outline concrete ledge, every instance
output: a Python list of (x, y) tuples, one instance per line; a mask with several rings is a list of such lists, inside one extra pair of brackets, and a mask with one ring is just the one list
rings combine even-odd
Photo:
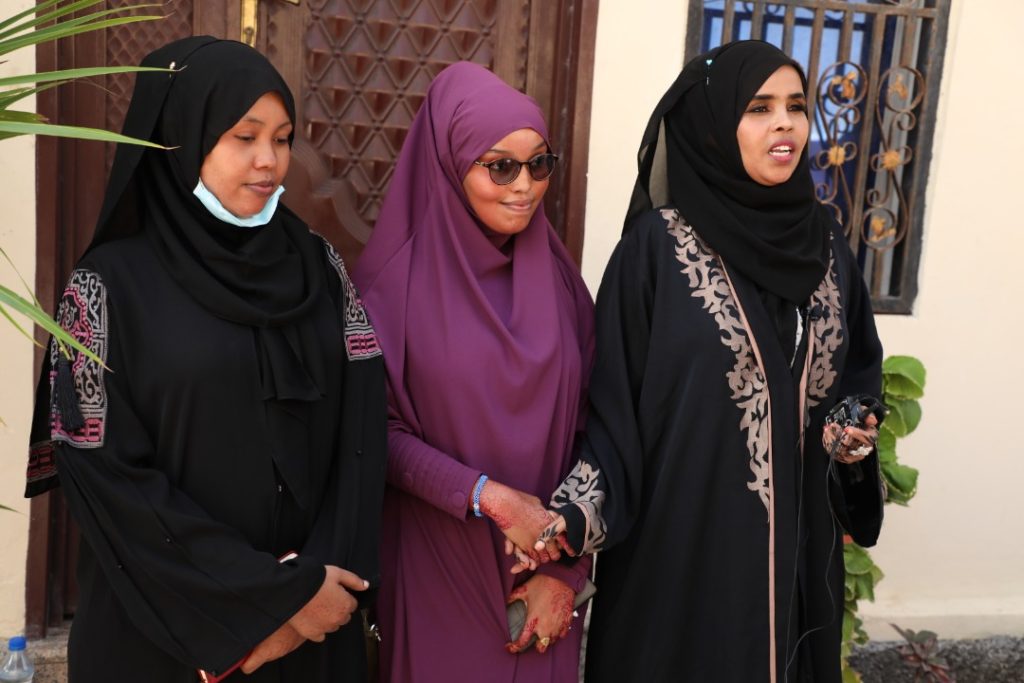
[[(1019, 683), (1024, 680), (1024, 638), (1005, 636), (997, 636), (975, 640), (939, 640), (939, 653), (949, 663), (958, 683)], [(856, 648), (849, 661), (862, 674), (863, 683), (913, 683), (913, 669), (904, 663), (896, 649), (903, 641), (880, 641)]]
[(51, 629), (47, 638), (30, 640), (27, 647), (36, 669), (33, 679), (33, 683), (67, 683), (67, 649), (68, 629)]

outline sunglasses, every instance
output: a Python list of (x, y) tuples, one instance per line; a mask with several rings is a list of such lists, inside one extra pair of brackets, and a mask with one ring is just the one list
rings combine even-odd
[(548, 178), (554, 170), (559, 156), (549, 153), (545, 153), (536, 156), (526, 161), (521, 161), (511, 158), (503, 158), (488, 162), (474, 161), (474, 164), (487, 168), (491, 180), (497, 185), (506, 185), (515, 181), (524, 166), (528, 168), (529, 173), (533, 180), (540, 181)]

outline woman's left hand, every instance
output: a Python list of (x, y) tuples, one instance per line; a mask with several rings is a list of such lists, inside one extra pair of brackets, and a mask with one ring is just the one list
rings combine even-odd
[(543, 653), (559, 639), (566, 637), (572, 622), (575, 593), (571, 587), (558, 579), (540, 574), (536, 574), (511, 592), (506, 602), (510, 604), (516, 600), (524, 600), (527, 609), (524, 627), (518, 641), (506, 643), (506, 648), (511, 654), (516, 654), (529, 648), (529, 642), (534, 634), (538, 637), (535, 643), (537, 651)]
[(851, 427), (843, 427), (838, 424), (831, 424), (826, 426), (823, 432), (823, 444), (827, 452), (831, 452), (836, 440), (840, 439), (840, 445), (834, 456), (837, 461), (846, 464), (856, 463), (868, 456), (874, 449), (878, 438), (877, 419), (873, 414), (868, 414), (863, 428)]

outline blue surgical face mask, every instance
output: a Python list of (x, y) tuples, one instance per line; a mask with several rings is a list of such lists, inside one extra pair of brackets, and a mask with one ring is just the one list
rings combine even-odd
[(284, 185), (279, 185), (275, 192), (270, 196), (262, 210), (257, 214), (247, 217), (239, 217), (230, 212), (204, 184), (200, 178), (193, 193), (213, 216), (226, 223), (240, 227), (247, 228), (259, 227), (268, 223), (275, 213), (280, 195), (285, 191)]

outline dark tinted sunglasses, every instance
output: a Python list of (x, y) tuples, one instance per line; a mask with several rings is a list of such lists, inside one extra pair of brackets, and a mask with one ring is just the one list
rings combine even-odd
[(506, 185), (515, 181), (523, 167), (526, 166), (533, 180), (540, 181), (548, 178), (554, 170), (559, 156), (549, 153), (545, 153), (522, 162), (511, 158), (503, 158), (488, 162), (474, 161), (474, 164), (487, 168), (492, 181), (499, 185)]

